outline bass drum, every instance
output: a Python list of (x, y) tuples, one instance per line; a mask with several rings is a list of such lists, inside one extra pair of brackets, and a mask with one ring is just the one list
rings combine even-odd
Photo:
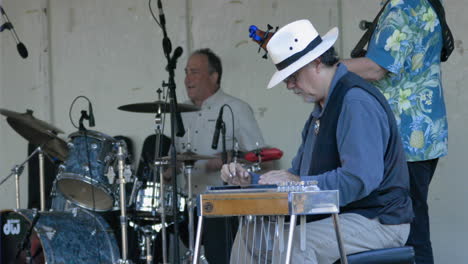
[(108, 224), (98, 215), (80, 208), (76, 208), (68, 212), (39, 212), (28, 209), (0, 211), (0, 221), (2, 229), (0, 243), (0, 263), (5, 264), (31, 263), (36, 264), (92, 264), (117, 263), (120, 257), (118, 247), (113, 233)]

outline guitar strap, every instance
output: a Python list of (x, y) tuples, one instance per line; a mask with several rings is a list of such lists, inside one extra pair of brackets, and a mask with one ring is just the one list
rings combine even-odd
[[(439, 19), (441, 25), (443, 38), (443, 47), (441, 53), (441, 61), (444, 62), (448, 59), (454, 48), (454, 42), (452, 34), (448, 25), (446, 22), (444, 9), (439, 0), (428, 0), (431, 5), (434, 9)], [(369, 42), (372, 35), (375, 29), (379, 19), (383, 11), (387, 5), (391, 0), (387, 0), (377, 15), (374, 19), (372, 23), (351, 52), (351, 58), (356, 58), (365, 56), (366, 52), (367, 52), (364, 48)]]
[(351, 58), (355, 58), (364, 57), (367, 51), (364, 48), (369, 42), (378, 22), (379, 18), (383, 12), (385, 8), (390, 1), (391, 0), (387, 0), (387, 1), (383, 6), (377, 15), (374, 19), (372, 23), (368, 28), (354, 48), (351, 52)]
[(447, 61), (452, 52), (454, 48), (454, 41), (453, 36), (445, 18), (445, 11), (442, 5), (439, 0), (428, 0), (431, 5), (434, 9), (439, 19), (441, 25), (443, 38), (443, 47), (441, 53), (441, 61), (443, 62)]

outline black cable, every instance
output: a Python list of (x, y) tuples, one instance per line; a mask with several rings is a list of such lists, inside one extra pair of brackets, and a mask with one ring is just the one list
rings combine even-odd
[(224, 108), (225, 106), (229, 108), (231, 114), (232, 124), (232, 135), (233, 139), (232, 144), (232, 150), (234, 150), (235, 143), (237, 140), (235, 136), (235, 123), (233, 111), (230, 105), (229, 104), (225, 104), (220, 108)]
[[(233, 217), (229, 217), (224, 219), (224, 222), (226, 241), (227, 244), (225, 248), (226, 253), (225, 251), (226, 256), (230, 256), (230, 249), (232, 248), (234, 235), (235, 235), (232, 230), (233, 221), (234, 221)], [(223, 108), (225, 106), (229, 108), (231, 114), (232, 124), (232, 138), (233, 136), (232, 145), (232, 150), (234, 153), (235, 149), (235, 144), (237, 140), (235, 136), (235, 122), (233, 110), (229, 104), (225, 104), (221, 107)]]
[(149, 4), (148, 2), (150, 12), (153, 18), (158, 25), (158, 26), (162, 28), (162, 26), (156, 17), (152, 9), (152, 8), (151, 4), (152, 0), (149, 0)]
[(78, 99), (83, 98), (87, 100), (90, 105), (91, 103), (91, 102), (89, 98), (85, 96), (80, 96), (82, 95), (75, 97), (70, 106), (69, 111), (69, 118), (72, 125), (77, 129), (79, 129), (79, 127), (75, 125), (75, 122), (74, 124), (72, 116), (71, 113), (72, 115), (72, 110), (74, 105)]

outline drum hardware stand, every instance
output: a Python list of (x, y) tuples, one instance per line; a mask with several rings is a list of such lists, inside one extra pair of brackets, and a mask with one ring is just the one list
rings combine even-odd
[[(162, 227), (161, 231), (162, 237), (162, 245), (163, 263), (168, 263), (167, 260), (167, 243), (166, 245), (167, 238), (166, 223), (165, 200), (164, 198), (165, 196), (163, 181), (164, 181), (163, 170), (163, 166), (168, 165), (168, 161), (162, 160), (155, 160), (155, 164), (154, 162), (155, 167), (154, 172), (158, 171), (159, 172), (160, 180), (160, 192), (159, 203), (161, 210), (161, 223)], [(154, 205), (152, 204), (152, 214), (154, 217), (156, 213)], [(153, 194), (152, 203), (154, 202), (154, 187), (153, 190)], [(156, 184), (153, 186), (156, 187)]]
[(194, 164), (195, 161), (188, 160), (190, 161), (184, 161), (184, 172), (187, 177), (188, 193), (188, 199), (187, 204), (188, 208), (189, 226), (189, 247), (190, 259), (193, 259), (194, 247), (194, 240), (195, 236), (194, 227), (194, 217), (193, 213), (194, 205), (192, 187), (192, 171)]
[[(164, 183), (163, 170), (164, 166), (169, 163), (166, 161), (160, 160), (161, 154), (160, 140), (162, 133), (161, 126), (162, 120), (161, 116), (162, 110), (160, 105), (158, 107), (155, 118), (155, 143), (154, 158), (153, 177), (153, 181), (154, 185), (152, 189), (151, 206), (151, 213), (154, 218), (156, 215), (156, 208), (154, 204), (155, 198), (155, 191), (157, 179), (159, 174), (160, 187), (160, 191), (159, 204), (161, 209), (162, 237), (162, 245), (163, 263), (167, 263), (167, 246), (166, 217), (164, 200)], [(157, 89), (158, 96), (158, 100), (161, 101), (161, 97), (162, 89)], [(145, 235), (146, 242), (148, 247), (149, 240), (148, 236)], [(152, 253), (147, 247), (148, 253), (147, 251), (148, 256)], [(147, 257), (147, 262), (150, 263), (153, 262), (151, 261)]]
[(197, 264), (198, 262), (198, 258), (200, 254), (200, 248), (199, 246), (201, 242), (201, 235), (203, 223), (203, 215), (199, 215), (198, 218), (197, 230), (196, 237), (196, 242), (195, 240), (196, 246), (194, 250), (193, 260), (192, 264)]
[[(177, 47), (172, 53), (172, 45), (167, 33), (166, 24), (166, 20), (163, 11), (161, 0), (158, 0), (159, 18), (159, 23), (163, 33), (163, 38), (162, 42), (163, 50), (167, 63), (165, 68), (169, 75), (167, 84), (164, 80), (162, 86), (168, 88), (168, 93), (170, 106), (171, 120), (171, 159), (172, 184), (174, 192), (177, 192), (177, 160), (175, 140), (175, 136), (182, 137), (185, 135), (185, 131), (180, 111), (178, 109), (176, 93), (175, 72), (178, 58), (182, 55), (183, 51), (182, 47)], [(174, 238), (173, 245), (174, 252), (173, 256), (174, 264), (179, 263), (180, 259), (179, 254), (179, 247), (178, 240)], [(177, 220), (178, 218), (177, 202), (178, 198), (177, 194), (172, 196), (173, 217)], [(179, 238), (179, 229), (178, 222), (174, 220), (174, 236)]]
[(135, 202), (136, 192), (142, 185), (142, 184), (138, 179), (137, 177), (134, 177), (133, 181), (133, 185), (128, 204), (131, 205)]
[(128, 243), (127, 224), (128, 220), (126, 214), (126, 191), (125, 186), (126, 180), (124, 174), (124, 170), (125, 166), (124, 165), (125, 157), (124, 148), (125, 146), (123, 142), (117, 142), (118, 150), (117, 154), (118, 164), (118, 173), (119, 177), (118, 182), (120, 186), (120, 204), (121, 214), (120, 219), (122, 238), (122, 259), (120, 259), (118, 263), (128, 264), (132, 262), (127, 258), (128, 252)]
[(152, 249), (151, 245), (152, 235), (151, 233), (145, 232), (144, 235), (146, 247), (146, 258), (147, 264), (152, 264), (153, 262)]
[(37, 147), (24, 162), (19, 165), (15, 165), (11, 171), (11, 173), (0, 182), (0, 186), (5, 182), (12, 176), (15, 175), (16, 189), (16, 208), (19, 209), (20, 207), (20, 197), (19, 178), (24, 170), (24, 166), (33, 156), (37, 154), (39, 155), (40, 189), (40, 210), (45, 212), (45, 188), (44, 157), (44, 153), (41, 147)]
[(20, 197), (19, 178), (22, 173), (24, 169), (24, 167), (19, 167), (17, 164), (13, 170), (15, 177), (16, 196), (16, 209), (20, 209)]
[[(153, 230), (153, 226), (136, 226), (137, 231), (138, 229), (139, 239), (143, 240), (139, 240), (140, 252), (140, 260), (145, 260), (147, 264), (152, 264), (154, 259), (152, 253), (152, 245), (151, 241), (155, 238), (155, 231)], [(139, 234), (143, 234), (142, 238)]]
[(39, 148), (38, 156), (39, 158), (39, 165), (40, 185), (40, 211), (45, 211), (45, 175), (44, 158), (44, 154), (41, 148)]
[(33, 209), (33, 218), (31, 224), (31, 225), (28, 230), (24, 235), (21, 245), (22, 246), (17, 249), (16, 260), (17, 260), (23, 250), (26, 250), (26, 256), (28, 261), (31, 261), (32, 256), (31, 255), (31, 248), (30, 239), (29, 239), (36, 224), (40, 217), (40, 215), (37, 209)]
[(146, 228), (142, 228), (145, 240), (146, 250), (146, 264), (153, 264), (153, 253), (151, 249), (151, 242), (154, 238), (154, 232), (152, 228), (149, 229), (149, 230)]

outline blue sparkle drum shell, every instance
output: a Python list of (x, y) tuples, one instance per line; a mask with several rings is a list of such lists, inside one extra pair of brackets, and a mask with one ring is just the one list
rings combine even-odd
[(51, 203), (49, 212), (50, 211), (69, 211), (75, 208), (78, 208), (78, 206), (69, 200), (65, 198), (63, 194), (56, 188), (56, 183), (55, 181), (53, 185), (51, 190), (50, 199)]
[(0, 221), (2, 229), (0, 243), (0, 263), (5, 264), (21, 263), (74, 264), (108, 264), (117, 263), (119, 259), (119, 249), (112, 231), (107, 223), (98, 214), (79, 208), (66, 212), (40, 212), (36, 223), (31, 231), (30, 236), (26, 237), (37, 212), (29, 209), (7, 210), (0, 212)]
[(57, 177), (57, 187), (64, 196), (78, 206), (95, 211), (109, 211), (114, 205), (114, 189), (107, 176), (107, 172), (110, 166), (115, 162), (116, 142), (114, 138), (99, 132), (89, 130), (85, 132), (75, 132), (69, 136), (70, 140), (68, 144), (69, 150), (69, 154), (67, 159), (61, 167)]

